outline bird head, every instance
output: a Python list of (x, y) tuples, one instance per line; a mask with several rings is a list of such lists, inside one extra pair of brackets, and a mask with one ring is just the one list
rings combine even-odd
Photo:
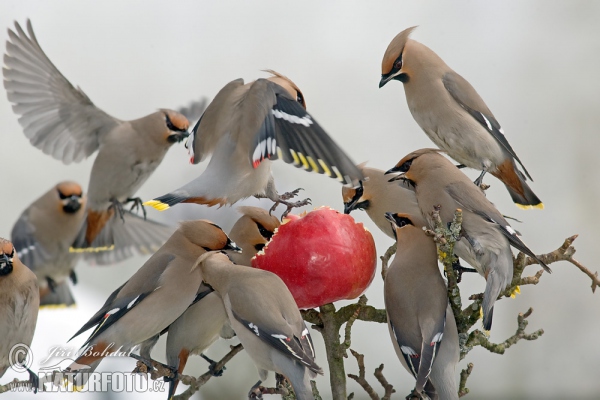
[(385, 174), (396, 173), (400, 172), (400, 174), (390, 179), (389, 183), (398, 180), (403, 180), (414, 187), (418, 184), (418, 180), (426, 174), (429, 174), (435, 167), (439, 158), (446, 160), (441, 154), (442, 150), (426, 148), (415, 151), (407, 155), (403, 158), (392, 168), (388, 170)]
[(15, 250), (13, 244), (9, 241), (0, 237), (0, 276), (4, 276), (10, 274), (13, 270), (13, 260), (15, 256)]
[(189, 126), (189, 122), (186, 117), (178, 112), (171, 110), (164, 109), (160, 111), (162, 111), (164, 118), (166, 129), (166, 138), (167, 142), (172, 144), (181, 141), (189, 136), (188, 130)]
[(385, 52), (382, 61), (382, 73), (379, 85), (380, 88), (392, 80), (398, 80), (404, 83), (408, 81), (409, 77), (405, 68), (403, 57), (404, 51), (410, 35), (412, 31), (417, 27), (415, 26), (404, 30), (394, 37)]
[(344, 213), (349, 214), (356, 209), (365, 210), (369, 209), (370, 201), (368, 195), (364, 190), (364, 185), (362, 180), (361, 180), (358, 187), (354, 188), (343, 186), (342, 189), (342, 195), (344, 203)]
[(290, 95), (294, 99), (305, 109), (307, 108), (305, 98), (303, 94), (296, 84), (287, 77), (273, 70), (264, 70), (273, 75), (267, 79), (283, 87)]
[(179, 229), (188, 241), (208, 252), (212, 251), (229, 250), (240, 252), (241, 250), (226, 234), (219, 226), (209, 221), (203, 220), (192, 220), (190, 221), (182, 221)]
[(386, 212), (385, 215), (386, 219), (391, 223), (392, 229), (394, 233), (395, 238), (397, 239), (400, 230), (407, 226), (415, 226), (412, 220), (412, 218), (409, 214), (397, 213)]
[(56, 188), (60, 203), (61, 210), (68, 214), (73, 214), (78, 212), (85, 204), (85, 197), (83, 197), (83, 192), (81, 186), (75, 182), (69, 181), (65, 181), (57, 184)]
[(244, 215), (233, 225), (230, 234), (231, 238), (242, 248), (244, 253), (254, 254), (262, 250), (272, 237), (275, 231), (280, 225), (279, 220), (274, 216), (270, 215), (268, 211), (257, 207), (244, 206), (237, 209)]

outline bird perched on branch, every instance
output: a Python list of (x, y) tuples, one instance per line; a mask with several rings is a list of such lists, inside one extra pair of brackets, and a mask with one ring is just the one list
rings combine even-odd
[(314, 378), (318, 372), (322, 375), (322, 370), (315, 362), (315, 355), (311, 337), (294, 300), (285, 283), (276, 275), (270, 272), (233, 264), (224, 253), (209, 252), (199, 257), (197, 264), (202, 273), (205, 282), (212, 286), (220, 295), (223, 300), (232, 328), (259, 371), (260, 380), (252, 387), (249, 396), (257, 393), (261, 384), (267, 377), (269, 370), (282, 374), (290, 381), (298, 400), (314, 399), (309, 378)]
[[(34, 146), (66, 164), (80, 161), (97, 151), (89, 181), (86, 224), (74, 244), (74, 248), (112, 249), (115, 237), (111, 234), (99, 235), (109, 220), (123, 215), (123, 204), (129, 202), (141, 207), (141, 201), (133, 196), (159, 165), (170, 147), (188, 136), (188, 120), (177, 111), (162, 109), (142, 118), (130, 121), (124, 121), (114, 118), (95, 106), (81, 88), (76, 88), (60, 73), (41, 48), (28, 19), (26, 32), (15, 21), (15, 30), (8, 29), (9, 39), (6, 44), (3, 73), (8, 99), (13, 105), (14, 112), (21, 116), (19, 120), (26, 136)], [(153, 226), (149, 224), (145, 229), (152, 230)]]
[[(500, 125), (483, 100), (467, 80), (447, 66), (439, 56), (426, 46), (408, 37), (416, 27), (412, 27), (401, 32), (390, 43), (383, 57), (382, 64), (382, 72), (379, 88), (394, 79), (403, 82), (408, 106), (415, 120), (433, 142), (440, 148), (444, 150), (454, 159), (465, 166), (483, 171), (475, 182), (479, 187), (485, 173), (489, 172), (504, 183), (514, 203), (521, 208), (543, 208), (543, 204), (526, 183), (527, 178), (532, 179), (506, 138)], [(517, 167), (517, 163), (522, 167), (524, 174)]]
[(310, 201), (288, 202), (298, 191), (281, 195), (277, 193), (270, 165), (271, 160), (281, 159), (297, 167), (327, 175), (347, 185), (356, 186), (362, 175), (350, 158), (342, 151), (307, 111), (304, 95), (290, 79), (273, 71), (266, 71), (272, 73), (271, 77), (244, 84), (242, 79), (233, 80), (220, 90), (196, 125), (186, 145), (190, 151), (192, 163), (196, 164), (213, 154), (205, 171), (197, 178), (177, 190), (143, 203), (162, 211), (181, 202), (203, 204), (210, 206), (232, 204), (242, 199), (252, 196), (269, 198), (275, 202), (273, 209), (280, 203), (288, 207), (286, 214), (294, 207), (307, 205)]
[(106, 354), (114, 351), (127, 352), (135, 346), (158, 334), (170, 325), (192, 305), (201, 288), (202, 276), (199, 269), (193, 266), (199, 256), (207, 251), (237, 249), (235, 245), (218, 226), (208, 221), (183, 221), (178, 229), (158, 251), (123, 285), (112, 293), (102, 307), (73, 337), (77, 336), (92, 327), (96, 327), (83, 346), (84, 351), (66, 371), (74, 374), (71, 378), (77, 387), (85, 384), (87, 372), (93, 372)]
[(38, 315), (39, 303), (39, 290), (35, 274), (26, 267), (20, 260), (12, 243), (4, 238), (0, 238), (0, 321), (2, 321), (0, 325), (0, 378), (4, 375), (7, 369), (11, 367), (15, 370), (29, 371), (31, 385), (36, 393), (39, 385), (38, 377), (29, 369), (29, 365), (25, 362), (28, 356), (31, 360), (32, 355), (28, 354), (34, 333)]
[(390, 223), (397, 240), (397, 250), (396, 255), (387, 272), (384, 283), (384, 297), (388, 320), (388, 327), (396, 353), (402, 364), (417, 380), (413, 393), (420, 395), (425, 394), (431, 399), (458, 399), (455, 371), (459, 358), (459, 339), (454, 315), (448, 301), (447, 289), (438, 269), (436, 246), (432, 238), (427, 236), (423, 229), (412, 222), (414, 218), (421, 219), (420, 213), (415, 216), (397, 213), (386, 213), (386, 218)]
[(452, 223), (456, 209), (462, 209), (462, 238), (456, 243), (468, 242), (469, 246), (463, 246), (471, 253), (469, 257), (475, 260), (472, 264), (487, 281), (482, 305), (483, 311), (483, 326), (487, 331), (491, 328), (494, 303), (502, 291), (511, 283), (513, 275), (513, 256), (511, 250), (512, 246), (537, 261), (547, 272), (551, 272), (547, 265), (540, 259), (522, 242), (517, 233), (508, 223), (503, 216), (485, 196), (481, 190), (471, 182), (466, 175), (436, 149), (422, 149), (408, 154), (386, 173), (402, 173), (390, 180), (403, 180), (414, 186), (417, 200), (421, 213), (433, 229), (434, 224), (432, 220), (431, 213), (436, 206), (440, 206), (440, 218), (444, 224)]

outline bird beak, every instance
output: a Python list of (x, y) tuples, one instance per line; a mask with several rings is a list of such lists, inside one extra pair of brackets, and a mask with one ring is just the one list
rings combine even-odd
[(63, 210), (68, 213), (74, 213), (78, 211), (81, 207), (80, 198), (76, 196), (71, 196), (63, 207)]
[(190, 134), (190, 133), (186, 131), (181, 131), (183, 132), (176, 132), (169, 135), (167, 139), (169, 143), (173, 143), (180, 142), (187, 138)]
[(395, 176), (388, 180), (388, 182), (393, 182), (399, 180), (401, 180), (405, 178), (405, 173), (401, 173), (401, 174)]
[(382, 75), (379, 84), (379, 88), (381, 88), (386, 85), (389, 81), (393, 79), (394, 76), (390, 75)]
[(242, 249), (236, 245), (237, 244), (229, 239), (228, 240), (227, 244), (224, 249), (227, 250), (231, 250), (240, 253), (242, 252)]
[(2, 254), (0, 257), (0, 276), (5, 275), (7, 275), (12, 272), (13, 266), (12, 259), (7, 256), (6, 254)]
[(352, 200), (352, 201), (345, 203), (344, 204), (344, 214), (349, 214), (354, 210), (357, 203), (357, 200)]

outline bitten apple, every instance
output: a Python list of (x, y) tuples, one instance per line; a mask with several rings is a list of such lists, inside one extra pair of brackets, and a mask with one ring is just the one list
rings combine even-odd
[(315, 307), (342, 299), (354, 299), (363, 293), (373, 280), (377, 265), (375, 244), (371, 233), (360, 223), (356, 223), (350, 215), (342, 214), (327, 207), (321, 207), (302, 216), (290, 216), (288, 222), (280, 226), (266, 247), (252, 259), (252, 267), (270, 271), (278, 275), (286, 284), (294, 297), (299, 308), (303, 309)]

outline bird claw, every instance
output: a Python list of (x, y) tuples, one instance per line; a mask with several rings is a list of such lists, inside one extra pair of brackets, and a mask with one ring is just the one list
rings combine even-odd
[(145, 221), (146, 219), (147, 214), (145, 208), (145, 207), (141, 198), (139, 197), (135, 197), (137, 198), (128, 198), (125, 203), (133, 202), (133, 203), (129, 211), (133, 211), (135, 208), (137, 213), (141, 208), (144, 219)]
[(227, 367), (224, 366), (218, 370), (216, 369), (217, 363), (217, 362), (208, 357), (202, 353), (199, 355), (209, 363), (209, 371), (213, 377), (218, 377), (222, 376)]
[(168, 376), (164, 376), (164, 380), (168, 382), (177, 379), (178, 375), (178, 371), (175, 367), (165, 364), (159, 362), (151, 359), (147, 359), (136, 354), (130, 353), (129, 356), (135, 359), (140, 362), (146, 366), (148, 371), (157, 370), (156, 366), (158, 365), (165, 369), (166, 369), (170, 372)]
[(69, 275), (69, 277), (72, 283), (75, 285), (78, 283), (78, 278), (74, 270), (72, 270)]
[(477, 273), (477, 270), (472, 268), (464, 267), (460, 264), (460, 262), (457, 257), (457, 261), (452, 264), (452, 269), (456, 272), (457, 278), (457, 283), (460, 283), (462, 279), (462, 274), (465, 273), (473, 273), (473, 272)]
[(301, 190), (305, 190), (302, 188), (298, 188), (290, 192), (286, 192), (284, 193), (279, 196), (280, 200), (289, 200), (297, 196)]
[(262, 399), (263, 389), (264, 389), (261, 385), (262, 381), (258, 381), (250, 390), (248, 393), (248, 399)]
[(404, 399), (409, 400), (419, 400), (424, 399), (423, 394), (416, 391), (418, 390), (414, 389), (413, 389), (409, 395)]
[(119, 201), (115, 199), (111, 199), (111, 203), (112, 203), (109, 207), (109, 211), (111, 208), (117, 211), (117, 213), (122, 221), (123, 222), (125, 222), (124, 217), (124, 213), (123, 204)]

